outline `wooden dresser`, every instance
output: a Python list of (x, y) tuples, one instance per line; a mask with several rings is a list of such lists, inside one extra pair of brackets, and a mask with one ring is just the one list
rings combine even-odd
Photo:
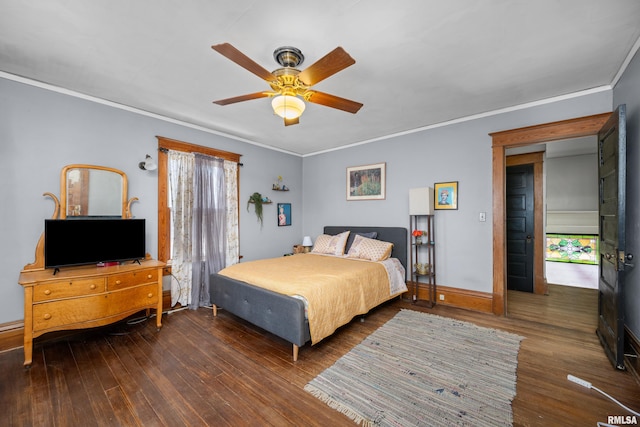
[(156, 309), (156, 327), (161, 329), (162, 299), (162, 270), (166, 263), (147, 258), (139, 264), (130, 262), (121, 265), (105, 267), (88, 266), (63, 268), (54, 275), (54, 269), (22, 270), (18, 283), (24, 287), (24, 342), (25, 366), (30, 366), (32, 362), (32, 353), (33, 339), (46, 333), (54, 331), (97, 327), (115, 322), (144, 309)]

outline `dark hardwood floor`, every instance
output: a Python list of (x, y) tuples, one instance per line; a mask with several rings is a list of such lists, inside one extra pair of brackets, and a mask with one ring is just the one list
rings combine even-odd
[[(223, 311), (214, 319), (210, 310), (184, 311), (164, 316), (162, 330), (157, 332), (152, 322), (129, 325), (123, 324), (55, 339), (44, 337), (35, 341), (33, 368), (24, 370), (22, 348), (0, 353), (0, 417), (3, 425), (20, 426), (301, 426), (354, 425), (351, 421), (304, 391), (303, 386), (404, 307), (473, 322), (482, 326), (498, 328), (524, 336), (519, 354), (517, 394), (513, 404), (514, 426), (595, 426), (597, 421), (607, 421), (607, 415), (625, 415), (625, 411), (596, 392), (567, 381), (567, 373), (583, 378), (635, 410), (640, 409), (640, 387), (629, 373), (613, 370), (596, 337), (592, 292), (552, 287), (549, 297), (509, 292), (509, 317), (500, 317), (442, 306), (426, 309), (396, 300), (375, 309), (361, 322), (357, 319), (317, 345), (301, 347), (298, 362), (292, 362), (290, 346), (279, 338), (269, 335)], [(571, 304), (572, 314), (567, 314), (564, 304)]]

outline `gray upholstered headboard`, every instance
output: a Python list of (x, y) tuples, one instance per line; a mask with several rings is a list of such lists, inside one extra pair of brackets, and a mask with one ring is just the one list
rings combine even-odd
[(393, 248), (391, 256), (399, 259), (403, 266), (407, 269), (408, 251), (408, 232), (406, 228), (398, 227), (348, 226), (324, 226), (324, 233), (330, 235), (335, 235), (348, 230), (354, 232), (361, 232), (363, 233), (377, 231), (377, 239), (388, 242), (393, 243)]

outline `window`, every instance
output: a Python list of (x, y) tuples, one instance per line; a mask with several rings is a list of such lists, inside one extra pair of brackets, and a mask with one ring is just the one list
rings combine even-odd
[[(208, 278), (210, 272), (215, 272), (227, 265), (238, 262), (239, 257), (238, 238), (238, 201), (239, 161), (240, 155), (164, 138), (158, 136), (158, 259), (170, 263), (172, 278), (172, 307), (179, 303), (195, 308), (208, 303)], [(198, 199), (211, 199), (215, 192), (215, 197), (223, 198), (215, 205), (210, 205), (208, 214), (201, 209), (202, 205), (198, 204)], [(171, 199), (182, 200), (183, 209), (172, 211)], [(206, 245), (201, 245), (206, 238), (210, 238), (209, 247), (214, 249), (207, 252)], [(215, 223), (217, 228), (203, 233), (201, 226), (206, 229)], [(203, 215), (214, 215), (217, 220), (203, 219)], [(200, 180), (202, 171), (208, 176)], [(177, 251), (171, 245), (177, 243)], [(182, 193), (181, 188), (190, 188)], [(217, 202), (209, 200), (209, 204)]]

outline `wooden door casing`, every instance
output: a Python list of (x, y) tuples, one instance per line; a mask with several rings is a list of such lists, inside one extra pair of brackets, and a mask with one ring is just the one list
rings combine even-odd
[(533, 271), (534, 277), (533, 294), (546, 295), (548, 292), (548, 285), (546, 280), (544, 264), (545, 264), (546, 241), (544, 233), (544, 175), (543, 167), (544, 159), (544, 152), (540, 151), (523, 154), (510, 155), (506, 157), (506, 167), (529, 164), (533, 164), (534, 196), (534, 243), (533, 253), (534, 261)]

